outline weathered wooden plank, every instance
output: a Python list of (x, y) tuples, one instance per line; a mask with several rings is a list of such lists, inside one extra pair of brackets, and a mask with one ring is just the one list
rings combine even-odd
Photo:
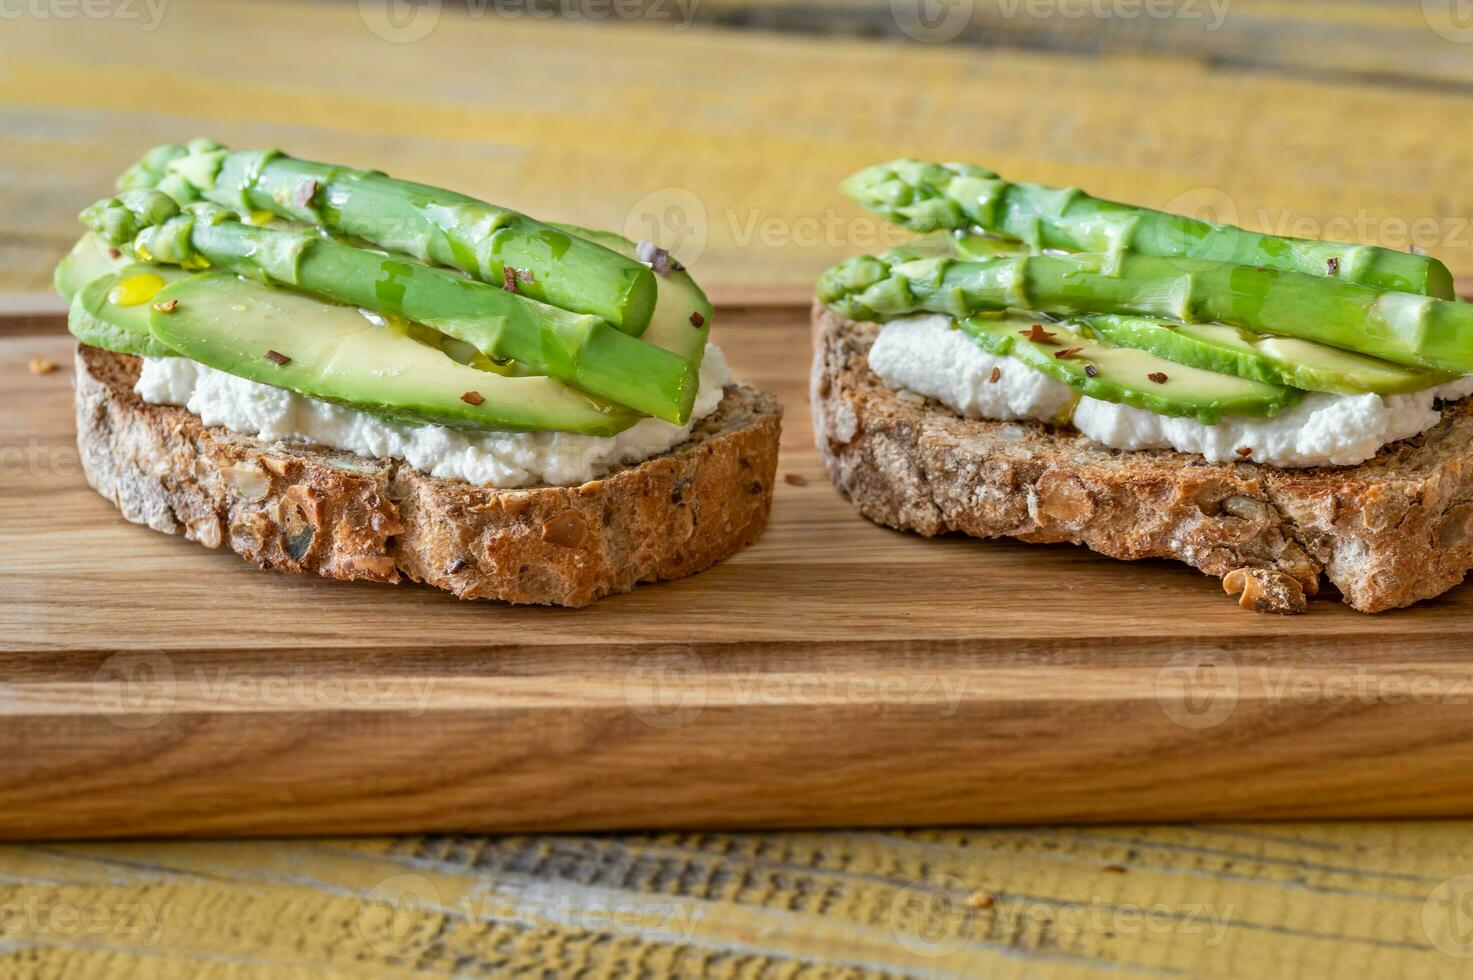
[[(894, 239), (840, 196), (835, 185), (854, 167), (899, 154), (981, 161), (1007, 173), (1155, 206), (1218, 214), (1260, 228), (1428, 247), (1462, 274), (1473, 274), (1473, 191), (1467, 181), (1473, 150), (1448, 127), (1473, 109), (1473, 93), (1292, 77), (1204, 64), (1172, 53), (1138, 56), (768, 37), (759, 45), (744, 33), (645, 24), (610, 26), (516, 18), (445, 18), (427, 37), (390, 45), (365, 27), (353, 5), (244, 7), (176, 4), (151, 34), (113, 21), (17, 20), (1, 35), (0, 125), (18, 137), (0, 142), (0, 288), (40, 290), (77, 227), (73, 217), (145, 146), (206, 130), (235, 144), (281, 144), (299, 153), (375, 166), (492, 197), (550, 217), (652, 233), (678, 248), (704, 280), (808, 282), (835, 259)], [(299, 58), (282, 40), (294, 33), (313, 42), (313, 58)], [(452, 83), (435, 72), (441, 65), (458, 66)]]

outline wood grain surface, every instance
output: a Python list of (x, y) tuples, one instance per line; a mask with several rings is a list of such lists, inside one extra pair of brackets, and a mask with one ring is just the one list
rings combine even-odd
[[(32, 356), (66, 364), (71, 339), (63, 333), (0, 338), (1, 443), (10, 455), (0, 502), (0, 674), (6, 677), (0, 736), (29, 750), (0, 760), (0, 835), (60, 837), (1088, 821), (1253, 817), (1464, 815), (1473, 811), (1473, 669), (1466, 656), (1473, 592), (1463, 588), (1412, 609), (1371, 617), (1322, 601), (1304, 618), (1259, 617), (1238, 608), (1212, 579), (1175, 563), (1119, 563), (1077, 548), (917, 538), (867, 524), (828, 485), (812, 446), (804, 395), (808, 349), (806, 307), (721, 308), (716, 323), (737, 375), (780, 396), (788, 413), (773, 521), (761, 542), (713, 570), (574, 611), (461, 602), (434, 590), (264, 574), (236, 557), (125, 523), (76, 471), (66, 372), (31, 374)], [(1204, 776), (1225, 790), (1202, 792)]]
[[(807, 284), (832, 259), (874, 246), (878, 231), (833, 191), (849, 169), (901, 153), (976, 160), (1021, 177), (1075, 184), (1139, 203), (1237, 215), (1242, 224), (1428, 247), (1462, 274), (1471, 274), (1469, 144), (1458, 128), (1473, 107), (1473, 63), (1450, 4), (1379, 0), (1233, 0), (1217, 30), (1189, 16), (1130, 16), (1125, 3), (1059, 5), (1037, 17), (1004, 0), (933, 6), (971, 8), (951, 44), (918, 43), (902, 31), (890, 3), (702, 0), (633, 22), (534, 19), (511, 3), (477, 17), (446, 11), (422, 40), (388, 45), (366, 27), (371, 4), (191, 3), (168, 3), (154, 26), (146, 3), (74, 9), (34, 4), (0, 23), (0, 290), (41, 291), (76, 230), (74, 217), (143, 146), (200, 133), (369, 165), (495, 197), (551, 217), (655, 232), (694, 263), (702, 281)], [(22, 977), (274, 977), (471, 975), (1092, 976), (1109, 975), (1450, 977), (1467, 975), (1473, 836), (1464, 820), (1371, 823), (506, 836), (8, 845), (0, 848), (0, 975)], [(69, 535), (44, 492), (13, 500), (7, 483), (0, 509), (29, 527), (22, 555), (0, 550), (7, 582), (46, 566), (54, 539), (77, 555), (86, 535)], [(1456, 719), (1424, 733), (1406, 695), (1403, 738), (1370, 766), (1392, 778), (1377, 806), (1394, 803), (1400, 758), (1457, 757)], [(1364, 706), (1352, 686), (1299, 688), (1250, 670), (1238, 693), (1271, 681), (1280, 704), (1296, 696), (1336, 703), (1326, 727), (1354, 741), (1355, 718), (1392, 709)], [(77, 475), (58, 429), (36, 434), (5, 428), (0, 481), (21, 465)], [(106, 620), (116, 605), (90, 606), (91, 554), (54, 567), (75, 622)], [(154, 572), (232, 559), (137, 531), (150, 545), (127, 554)], [(1238, 781), (1207, 748), (1180, 756), (1178, 777), (1196, 767), (1201, 794), (1232, 800)], [(1189, 570), (1159, 566), (1147, 579), (1216, 611), (1220, 600)], [(985, 747), (992, 756), (1032, 750), (1027, 705), (1015, 704), (1018, 737)], [(1341, 611), (1322, 607), (1304, 621), (1329, 628), (1317, 658), (1328, 663)], [(1289, 769), (1300, 732), (1259, 728)], [(810, 495), (824, 503), (821, 483), (782, 493), (779, 517)], [(965, 561), (980, 546), (915, 542)], [(38, 399), (63, 375), (18, 379)], [(215, 594), (185, 580), (184, 598), (206, 608)], [(0, 736), (0, 757), (24, 757), (30, 747)], [(814, 523), (846, 520), (841, 503), (827, 502)], [(75, 695), (88, 660), (65, 656)], [(36, 648), (17, 661), (35, 669), (57, 658)], [(1228, 675), (1202, 675), (1202, 691), (1221, 691)], [(78, 787), (68, 806), (84, 813), (92, 795)], [(1410, 793), (1436, 804), (1439, 779)], [(1350, 643), (1349, 664), (1365, 659), (1364, 638)], [(1090, 739), (1080, 760), (1110, 754)], [(222, 698), (218, 671), (201, 678)], [(891, 582), (923, 565), (887, 569)], [(563, 752), (563, 728), (543, 740)], [(32, 347), (8, 347), (5, 366)]]

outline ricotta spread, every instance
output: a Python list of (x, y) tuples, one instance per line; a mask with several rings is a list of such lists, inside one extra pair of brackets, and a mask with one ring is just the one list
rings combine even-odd
[(145, 358), (135, 390), (145, 402), (184, 407), (207, 424), (264, 439), (306, 442), (370, 457), (399, 459), (432, 476), (462, 479), (470, 483), (501, 488), (517, 488), (536, 485), (577, 485), (600, 477), (616, 466), (638, 463), (683, 443), (696, 422), (715, 411), (732, 376), (720, 348), (708, 343), (699, 375), (699, 388), (689, 423), (683, 426), (650, 417), (609, 438), (561, 432), (463, 431), (436, 425), (414, 426), (390, 422), (357, 410), (241, 378), (182, 357)]
[[(1307, 393), (1299, 403), (1269, 418), (1225, 417), (1212, 426), (1191, 418), (1165, 416), (1130, 406), (1080, 396), (1072, 414), (1072, 426), (1099, 444), (1122, 450), (1163, 449), (1199, 453), (1212, 462), (1247, 460), (1285, 468), (1358, 464), (1373, 456), (1384, 445), (1417, 435), (1436, 424), (1441, 417), (1436, 402), (1473, 396), (1473, 376), (1420, 392), (1388, 395)], [(985, 352), (943, 316), (920, 316), (892, 322), (883, 327), (868, 356), (871, 369), (889, 386), (934, 398), (968, 418), (1057, 420), (1076, 396), (1072, 389), (1010, 357), (998, 357)]]

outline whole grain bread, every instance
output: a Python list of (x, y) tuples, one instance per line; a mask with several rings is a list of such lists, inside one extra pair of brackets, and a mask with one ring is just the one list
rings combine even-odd
[(1473, 398), (1444, 406), (1441, 423), (1416, 438), (1392, 444), (1361, 466), (1282, 470), (1250, 463), (1213, 464), (1192, 453), (1111, 450), (1072, 431), (1039, 423), (966, 420), (934, 401), (888, 389), (868, 367), (867, 355), (879, 327), (845, 320), (816, 304), (813, 313), (812, 405), (817, 445), (835, 484), (869, 520), (929, 536), (955, 531), (981, 538), (1010, 537), (1029, 542), (1073, 542), (1118, 559), (1173, 558), (1220, 578), (1245, 607), (1267, 612), (1302, 612), (1325, 577), (1357, 611), (1380, 612), (1439, 595), (1460, 583), (1473, 564)]
[(492, 598), (518, 603), (584, 606), (607, 594), (628, 591), (641, 582), (679, 578), (705, 569), (758, 539), (769, 515), (778, 451), (781, 411), (774, 397), (745, 386), (729, 385), (716, 412), (696, 425), (689, 440), (660, 456), (580, 486), (500, 490), (429, 476), (394, 460), (370, 459), (319, 447), (265, 441), (205, 425), (183, 408), (146, 404), (132, 391), (139, 369), (138, 359), (82, 345), (76, 355), (76, 406), (79, 449), (87, 481), (130, 520), (216, 548), (224, 545), (265, 569), (394, 583), (406, 578), (450, 591), (463, 598)]

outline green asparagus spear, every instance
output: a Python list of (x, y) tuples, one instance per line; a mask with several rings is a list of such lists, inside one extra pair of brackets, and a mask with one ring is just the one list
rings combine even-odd
[(918, 231), (974, 227), (1023, 241), (1037, 251), (1046, 248), (1117, 255), (1127, 250), (1158, 257), (1177, 256), (1234, 263), (1333, 278), (1387, 290), (1454, 299), (1452, 276), (1444, 264), (1434, 258), (1370, 246), (1324, 242), (1257, 233), (1230, 226), (1094, 198), (1076, 188), (1058, 189), (1003, 180), (991, 171), (967, 165), (899, 160), (861, 170), (842, 183), (844, 191), (865, 207), (888, 219)]
[[(527, 296), (570, 311), (601, 317), (622, 331), (638, 336), (649, 322), (658, 294), (654, 274), (645, 265), (514, 211), (436, 187), (391, 178), (381, 173), (295, 159), (273, 150), (227, 150), (207, 140), (197, 140), (182, 148), (177, 145), (154, 148), (119, 181), (120, 189), (155, 187), (186, 202), (196, 196), (238, 211), (261, 210), (296, 221), (322, 225), (332, 231), (431, 263), (456, 268), (482, 281), (500, 286), (509, 272), (518, 276), (518, 289)], [(189, 186), (183, 198), (173, 192), (179, 180)]]
[(207, 264), (279, 285), (291, 286), (334, 301), (399, 315), (467, 342), (492, 358), (517, 360), (542, 373), (618, 403), (681, 424), (688, 420), (699, 382), (696, 369), (688, 360), (617, 331), (597, 317), (571, 313), (448, 271), (326, 239), (309, 230), (260, 228), (237, 220), (235, 213), (203, 201), (183, 207), (158, 191), (136, 190), (90, 205), (81, 219), (112, 245), (129, 247), (141, 260), (194, 267)]
[(1291, 272), (1199, 260), (1124, 254), (1116, 264), (1109, 256), (1089, 253), (962, 261), (941, 257), (899, 262), (891, 257), (858, 256), (825, 271), (818, 285), (818, 297), (841, 315), (858, 320), (890, 319), (925, 310), (963, 317), (985, 310), (1015, 309), (1067, 314), (1124, 313), (1169, 317), (1188, 322), (1222, 322), (1262, 332), (1306, 339), (1399, 363), (1465, 374), (1473, 373), (1473, 305), (1403, 292), (1380, 292), (1365, 286)]
[[(671, 351), (699, 365), (703, 357), (714, 314), (712, 305), (688, 271), (667, 254), (662, 261), (668, 266), (662, 277), (657, 304), (646, 331), (640, 336), (643, 341)], [(637, 257), (640, 248), (635, 242), (614, 233), (558, 224), (559, 229), (594, 242), (628, 257)]]

